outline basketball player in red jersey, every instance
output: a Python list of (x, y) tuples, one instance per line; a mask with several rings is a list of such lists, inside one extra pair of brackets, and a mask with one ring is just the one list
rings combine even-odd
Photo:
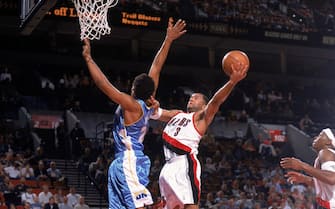
[[(303, 183), (309, 185), (314, 186), (316, 191), (316, 201), (318, 205), (318, 209), (335, 209), (335, 144), (335, 138), (332, 131), (328, 128), (322, 130), (318, 136), (316, 136), (313, 142), (313, 148), (317, 151), (318, 155), (315, 160), (314, 167), (298, 159), (294, 158), (283, 158), (280, 163), (281, 167), (288, 169), (296, 170), (294, 171), (288, 171), (286, 175), (288, 178), (288, 182), (293, 183)], [(296, 171), (302, 171), (309, 175), (305, 175)]]
[(206, 96), (200, 93), (196, 93), (192, 94), (187, 105), (187, 112), (179, 112), (169, 120), (163, 132), (164, 152), (166, 162), (161, 172), (159, 179), (159, 183), (161, 194), (166, 202), (165, 208), (170, 209), (198, 209), (200, 197), (200, 175), (201, 169), (200, 164), (197, 158), (198, 151), (198, 147), (200, 140), (205, 133), (208, 127), (212, 121), (220, 106), (227, 98), (237, 83), (246, 77), (248, 66), (238, 63), (232, 66), (233, 71), (230, 76), (230, 80), (216, 92), (209, 102)]

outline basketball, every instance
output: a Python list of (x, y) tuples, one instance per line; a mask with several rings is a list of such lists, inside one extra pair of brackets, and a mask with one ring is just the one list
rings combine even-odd
[(247, 54), (242, 51), (238, 50), (234, 50), (232, 51), (228, 51), (230, 52), (226, 53), (222, 60), (222, 66), (223, 70), (228, 76), (231, 74), (232, 70), (231, 65), (237, 63), (242, 63), (249, 66), (249, 59), (247, 55)]

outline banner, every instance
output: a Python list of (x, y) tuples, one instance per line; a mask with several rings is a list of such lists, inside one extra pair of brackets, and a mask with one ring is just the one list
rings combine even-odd
[(32, 116), (33, 128), (46, 129), (53, 129), (57, 128), (58, 124), (61, 119), (61, 116), (49, 115), (42, 115), (32, 114)]
[(286, 142), (286, 137), (287, 136), (283, 135), (282, 130), (269, 130), (269, 132), (271, 139), (272, 142)]

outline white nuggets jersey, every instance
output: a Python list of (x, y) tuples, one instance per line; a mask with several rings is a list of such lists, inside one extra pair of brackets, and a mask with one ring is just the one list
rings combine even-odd
[(165, 146), (164, 148), (164, 152), (166, 160), (170, 159), (176, 154), (180, 155), (187, 154), (198, 154), (198, 147), (200, 140), (202, 136), (196, 128), (194, 124), (193, 116), (194, 118), (194, 112), (192, 113), (180, 113), (173, 117), (168, 123), (165, 128), (163, 132), (163, 137)]
[[(335, 185), (331, 185), (323, 182), (315, 178), (313, 178), (316, 192), (317, 203), (323, 207), (329, 209), (335, 209)], [(327, 162), (321, 164), (321, 170), (327, 170), (333, 172), (335, 172), (335, 162), (333, 161), (327, 161)], [(319, 158), (316, 158), (314, 165), (314, 167), (319, 168), (320, 168)], [(329, 150), (335, 154), (335, 150), (330, 149)]]

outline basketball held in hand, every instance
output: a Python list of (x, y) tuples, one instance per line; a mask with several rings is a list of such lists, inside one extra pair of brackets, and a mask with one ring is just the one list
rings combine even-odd
[(247, 55), (247, 54), (242, 51), (238, 50), (232, 50), (234, 51), (230, 51), (226, 54), (225, 55), (222, 60), (222, 67), (225, 73), (226, 73), (229, 77), (232, 72), (232, 64), (236, 64), (234, 65), (241, 63), (248, 66), (249, 69), (249, 59)]

